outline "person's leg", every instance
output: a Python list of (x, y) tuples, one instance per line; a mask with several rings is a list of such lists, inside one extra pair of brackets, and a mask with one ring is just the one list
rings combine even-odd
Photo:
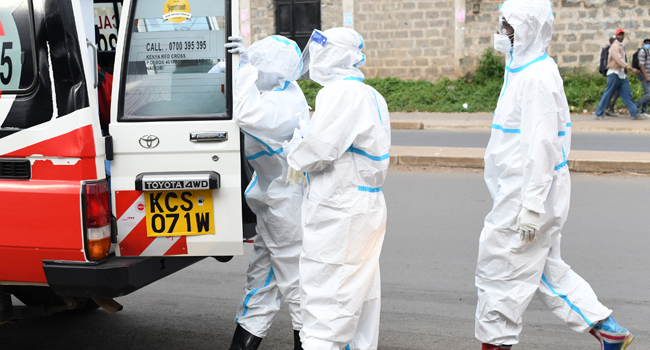
[[(355, 205), (347, 208), (332, 207), (306, 199), (303, 205), (303, 244), (300, 259), (300, 283), (303, 326), (300, 336), (304, 349), (317, 350), (343, 349), (355, 339), (363, 310), (376, 276), (386, 227), (386, 208), (382, 193), (360, 192), (349, 201)], [(364, 326), (365, 339), (372, 339), (378, 323), (374, 323), (374, 327)]]
[(639, 112), (636, 104), (633, 99), (631, 90), (628, 79), (621, 80), (619, 91), (621, 98), (630, 112), (631, 117), (635, 117)]
[(485, 219), (485, 225), (479, 240), (479, 253), (474, 284), (478, 287), (478, 300), (475, 319), (475, 337), (483, 343), (497, 346), (518, 344), (523, 314), (536, 291), (543, 272), (544, 264), (550, 245), (543, 232), (538, 240), (528, 243), (522, 243), (518, 232), (511, 230), (512, 223), (516, 222), (521, 203), (508, 195), (496, 200), (493, 209)]
[(376, 273), (362, 309), (356, 333), (353, 342), (348, 345), (345, 349), (350, 350), (376, 350), (378, 346), (379, 327), (381, 303), (381, 290), (380, 271), (378, 267)]
[(607, 86), (604, 92), (600, 102), (595, 113), (598, 116), (602, 116), (604, 112), (605, 108), (609, 102), (609, 100), (614, 91), (617, 91), (618, 80), (620, 80), (617, 75), (612, 74), (607, 77)]
[(618, 100), (619, 96), (619, 92), (616, 90), (615, 90), (612, 95), (609, 101), (607, 106), (606, 111), (610, 111), (610, 113), (615, 114), (614, 108), (615, 108), (616, 101)]
[(609, 317), (612, 311), (599, 302), (596, 295), (588, 283), (578, 275), (561, 259), (560, 250), (561, 235), (558, 236), (550, 251), (537, 295), (544, 305), (567, 324), (570, 329), (582, 333), (587, 332), (599, 322)]
[(640, 80), (644, 90), (644, 95), (637, 102), (637, 106), (640, 110), (641, 108), (641, 113), (647, 113), (647, 108), (650, 101), (650, 83), (646, 81), (644, 76), (641, 73), (639, 76), (639, 80)]
[(280, 302), (282, 296), (277, 286), (273, 268), (271, 262), (271, 253), (267, 248), (262, 235), (258, 235), (255, 240), (253, 252), (247, 273), (247, 282), (244, 287), (244, 295), (242, 303), (239, 304), (235, 321), (247, 331), (259, 338), (265, 337), (280, 307)]
[[(271, 264), (273, 268), (276, 286), (283, 297), (283, 302), (287, 304), (292, 320), (293, 329), (298, 331), (302, 329), (302, 322), (300, 306), (299, 273), (299, 261), (302, 243), (301, 211), (302, 197), (300, 190), (291, 197), (284, 200), (275, 199), (273, 208), (269, 210), (264, 231), (270, 232), (264, 239), (267, 248), (270, 252)], [(293, 187), (294, 192), (297, 187)]]

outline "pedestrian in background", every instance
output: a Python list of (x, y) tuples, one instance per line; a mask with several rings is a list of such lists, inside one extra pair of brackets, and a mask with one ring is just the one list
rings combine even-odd
[(641, 109), (641, 113), (647, 113), (648, 105), (650, 98), (650, 38), (646, 38), (643, 43), (643, 47), (639, 50), (638, 55), (640, 73), (637, 75), (642, 84), (644, 90), (644, 94), (637, 103), (637, 108)]
[[(616, 39), (613, 35), (609, 40), (609, 45), (604, 48), (601, 52), (601, 65), (600, 69), (603, 76), (607, 77), (607, 62), (609, 54), (609, 50), (611, 46)], [(618, 91), (615, 91), (610, 99), (606, 109), (605, 110), (605, 116), (617, 117), (618, 115), (614, 109), (616, 102), (619, 98), (619, 94)], [(603, 65), (603, 60), (604, 62), (604, 68)]]
[(610, 47), (609, 52), (607, 78), (607, 86), (595, 113), (598, 120), (603, 120), (605, 108), (614, 91), (618, 91), (621, 97), (629, 111), (632, 119), (635, 120), (647, 118), (647, 115), (640, 113), (632, 97), (632, 94), (625, 70), (628, 69), (638, 75), (640, 71), (630, 66), (627, 62), (623, 41), (625, 37), (625, 33), (623, 29), (617, 29), (616, 34), (617, 39)]

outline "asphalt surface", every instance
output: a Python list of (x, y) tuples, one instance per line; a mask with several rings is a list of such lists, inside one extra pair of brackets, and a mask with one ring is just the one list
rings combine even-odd
[[(433, 172), (390, 172), (384, 188), (389, 211), (388, 230), (381, 259), (383, 300), (379, 349), (421, 350), (480, 349), (480, 344), (474, 338), (474, 314), (476, 303), (474, 275), (479, 235), (484, 217), (491, 208), (491, 202), (480, 172), (437, 170)], [(59, 315), (13, 322), (0, 326), (0, 349), (228, 349), (235, 326), (234, 315), (236, 305), (242, 301), (242, 290), (251, 249), (249, 244), (244, 255), (225, 264), (208, 259), (132, 294), (118, 299), (125, 309), (112, 316), (101, 310), (82, 315)], [(572, 210), (564, 230), (562, 252), (564, 259), (589, 282), (603, 303), (614, 310), (614, 317), (637, 336), (630, 349), (650, 349), (650, 263), (648, 225), (650, 176), (600, 176), (573, 174)], [(534, 297), (525, 316), (519, 349), (553, 349), (596, 350), (601, 348), (591, 335), (572, 333)], [(282, 309), (260, 349), (292, 350), (292, 331), (287, 309)]]
[[(397, 146), (420, 146), (486, 148), (490, 137), (490, 131), (467, 131), (445, 130), (392, 130), (391, 135), (391, 144)], [(598, 151), (646, 152), (650, 152), (650, 134), (608, 133), (572, 133), (572, 150)]]

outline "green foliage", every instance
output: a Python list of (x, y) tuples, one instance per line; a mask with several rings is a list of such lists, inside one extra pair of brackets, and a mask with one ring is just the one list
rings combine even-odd
[(316, 97), (322, 86), (314, 82), (300, 79), (302, 80), (298, 80), (298, 83), (302, 90), (304, 94), (309, 105), (313, 109), (315, 106), (315, 101)]
[[(453, 81), (444, 77), (435, 82), (423, 80), (417, 81), (403, 80), (396, 78), (383, 78), (365, 79), (365, 83), (373, 87), (384, 96), (391, 112), (490, 112), (495, 109), (503, 83), (505, 66), (503, 54), (495, 54), (493, 50), (488, 48), (483, 54), (474, 75), (468, 78), (461, 78)], [(572, 111), (581, 112), (585, 109), (592, 112), (596, 109), (606, 86), (606, 78), (596, 73), (585, 72), (584, 70), (573, 70), (562, 73), (564, 81), (565, 93)], [(305, 95), (310, 106), (314, 107), (316, 95), (322, 87), (317, 83), (300, 80), (299, 83)], [(635, 100), (643, 96), (643, 90), (636, 76), (632, 74), (629, 79)], [(624, 108), (623, 102), (619, 98), (616, 108)], [(468, 108), (462, 107), (467, 102)]]

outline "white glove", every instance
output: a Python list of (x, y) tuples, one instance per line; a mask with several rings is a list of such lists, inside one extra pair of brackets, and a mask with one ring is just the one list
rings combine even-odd
[(230, 53), (238, 53), (240, 57), (240, 67), (250, 62), (249, 55), (246, 47), (243, 42), (243, 38), (240, 36), (232, 36), (227, 39), (232, 43), (225, 43), (225, 47), (231, 49), (227, 51)]
[(529, 210), (524, 207), (523, 206), (517, 218), (517, 222), (518, 230), (521, 236), (521, 242), (524, 243), (532, 242), (534, 240), (539, 236), (540, 222), (540, 214)]
[(303, 184), (305, 187), (308, 183), (305, 173), (304, 173), (293, 168), (289, 166), (287, 173), (287, 178), (285, 182), (285, 183), (289, 183), (292, 186), (297, 185), (301, 179), (303, 180)]

